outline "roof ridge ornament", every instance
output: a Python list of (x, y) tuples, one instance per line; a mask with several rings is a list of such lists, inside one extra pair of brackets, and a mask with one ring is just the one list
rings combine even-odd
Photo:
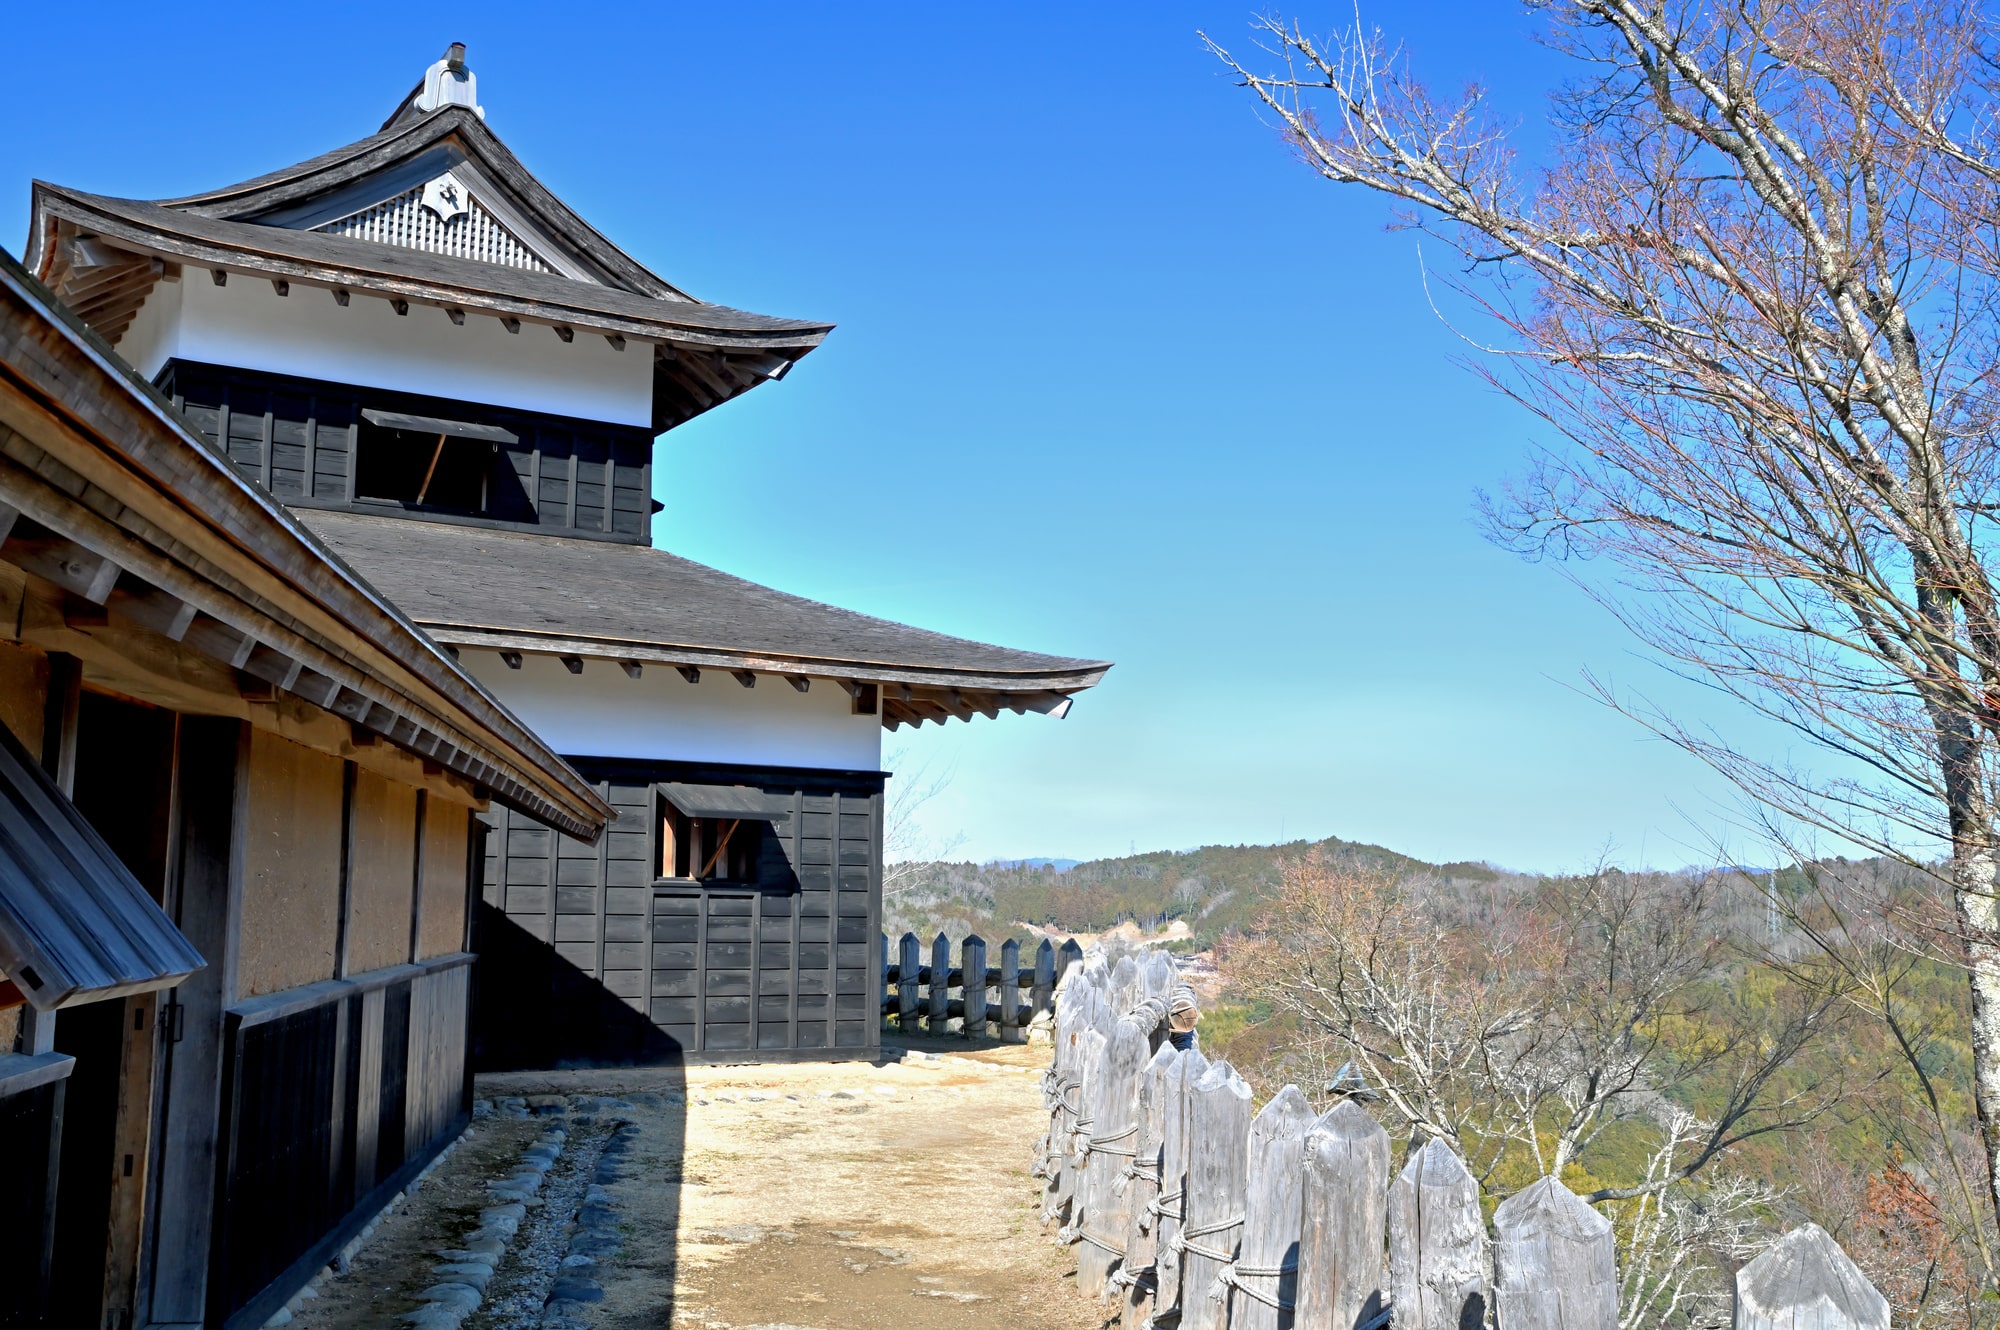
[(430, 112), (449, 105), (461, 105), (468, 108), (483, 121), (484, 115), (483, 107), (478, 104), (476, 76), (465, 65), (466, 45), (462, 42), (452, 42), (443, 57), (426, 70), (421, 88), (413, 95), (412, 103), (419, 111)]

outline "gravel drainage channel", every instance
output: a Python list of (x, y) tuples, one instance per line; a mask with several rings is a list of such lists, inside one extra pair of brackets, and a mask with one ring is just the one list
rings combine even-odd
[(567, 1140), (534, 1193), (503, 1208), (521, 1210), (517, 1228), (506, 1245), (505, 1263), (496, 1266), (477, 1303), (467, 1308), (462, 1323), (464, 1330), (585, 1330), (591, 1305), (604, 1296), (597, 1276), (602, 1264), (616, 1254), (620, 1240), (615, 1210), (605, 1186), (621, 1177), (620, 1165), (636, 1132), (637, 1105), (631, 1101), (580, 1095), (496, 1101), (499, 1114), (527, 1111), (563, 1122)]

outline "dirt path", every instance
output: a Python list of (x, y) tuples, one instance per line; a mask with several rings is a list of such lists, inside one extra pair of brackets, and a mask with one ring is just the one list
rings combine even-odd
[[(1047, 1050), (998, 1047), (969, 1055), (941, 1042), (947, 1056), (888, 1063), (692, 1069), (684, 1073), (686, 1109), (645, 1115), (628, 1178), (610, 1188), (626, 1238), (622, 1254), (601, 1274), (606, 1294), (590, 1321), (606, 1330), (699, 1326), (704, 1330), (802, 1330), (961, 1329), (971, 1323), (1036, 1330), (1095, 1330), (1105, 1318), (1075, 1292), (1073, 1252), (1049, 1245), (1036, 1222), (1037, 1187), (1027, 1173), (1031, 1145), (1045, 1125), (1037, 1075)], [(511, 1083), (503, 1093), (642, 1090), (643, 1074), (572, 1073)]]
[[(999, 1046), (969, 1053), (959, 1041), (939, 1041), (898, 1062), (516, 1074), (480, 1078), (479, 1095), (634, 1095), (637, 1136), (609, 1192), (622, 1250), (587, 1273), (603, 1284), (603, 1301), (571, 1313), (600, 1330), (961, 1330), (971, 1324), (1032, 1330), (1099, 1330), (1107, 1318), (1074, 1290), (1075, 1251), (1051, 1246), (1037, 1223), (1038, 1188), (1027, 1172), (1032, 1144), (1045, 1125), (1036, 1076), (1047, 1050)], [(538, 1123), (486, 1119), (372, 1240), (348, 1275), (324, 1282), (318, 1299), (300, 1308), (300, 1330), (347, 1330), (394, 1325), (427, 1282), (437, 1251), (452, 1248), (484, 1203), (485, 1178), (501, 1172), (540, 1127), (564, 1119), (543, 1117)], [(537, 1209), (535, 1201), (522, 1239), (494, 1271), (487, 1304), (465, 1324), (531, 1324), (498, 1315), (524, 1280), (546, 1284), (555, 1260), (560, 1244), (525, 1241), (538, 1225), (571, 1232), (570, 1216)], [(591, 1121), (571, 1113), (572, 1140)]]

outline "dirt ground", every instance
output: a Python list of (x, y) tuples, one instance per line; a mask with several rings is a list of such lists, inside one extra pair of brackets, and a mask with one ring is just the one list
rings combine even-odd
[[(479, 1095), (665, 1093), (666, 1107), (643, 1109), (625, 1178), (610, 1187), (625, 1241), (622, 1253), (596, 1273), (606, 1293), (588, 1319), (603, 1330), (881, 1330), (959, 1330), (971, 1323), (1034, 1330), (1099, 1330), (1107, 1316), (1076, 1292), (1074, 1249), (1052, 1247), (1037, 1222), (1038, 1185), (1028, 1175), (1031, 1147), (1046, 1124), (1037, 1083), (1047, 1049), (1000, 1045), (971, 1051), (961, 1040), (916, 1040), (910, 1047), (943, 1055), (890, 1062), (514, 1074), (479, 1078)], [(447, 1241), (424, 1237), (426, 1227), (464, 1222), (449, 1203), (463, 1156), (488, 1156), (479, 1142), (532, 1125), (485, 1120), (405, 1212), (388, 1222), (349, 1278), (329, 1282), (322, 1300), (300, 1321), (315, 1330), (390, 1324), (389, 1309), (408, 1295), (394, 1276), (399, 1264)]]

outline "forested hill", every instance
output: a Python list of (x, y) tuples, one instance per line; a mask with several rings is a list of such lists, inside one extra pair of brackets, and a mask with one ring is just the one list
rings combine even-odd
[(1331, 839), (1259, 846), (1210, 846), (1188, 851), (1164, 851), (1083, 862), (1062, 872), (1048, 866), (941, 863), (898, 866), (904, 880), (888, 884), (887, 923), (892, 932), (908, 928), (924, 933), (942, 928), (956, 936), (970, 928), (1005, 937), (1013, 924), (1054, 925), (1073, 932), (1097, 932), (1129, 920), (1150, 933), (1177, 919), (1189, 925), (1197, 948), (1205, 948), (1226, 932), (1252, 930), (1280, 879), (1282, 862), (1298, 860), (1315, 849), (1331, 858), (1364, 861), (1427, 874), (1451, 882), (1490, 884), (1515, 876), (1479, 863), (1431, 865), (1377, 846)]

